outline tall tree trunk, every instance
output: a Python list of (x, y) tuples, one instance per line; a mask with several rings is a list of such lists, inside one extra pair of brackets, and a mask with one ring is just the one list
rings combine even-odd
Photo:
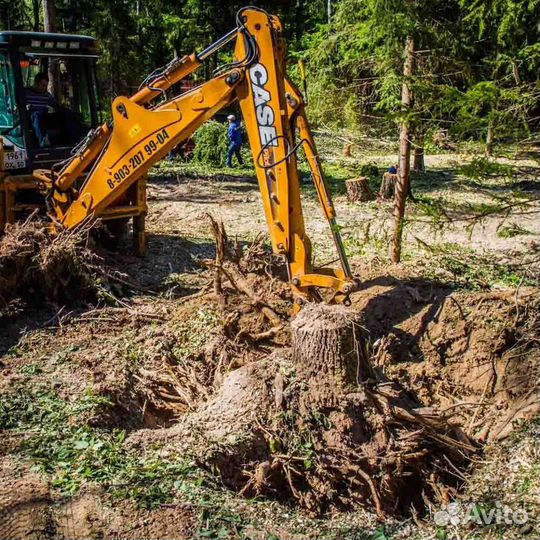
[(304, 0), (297, 0), (296, 4), (295, 15), (295, 35), (294, 39), (297, 44), (300, 45), (300, 42), (303, 31), (305, 20), (304, 4)]
[(33, 20), (33, 31), (38, 32), (40, 29), (40, 4), (39, 0), (32, 0)]
[[(44, 31), (47, 32), (53, 33), (57, 31), (56, 11), (54, 0), (42, 0), (44, 27)], [(49, 83), (48, 88), (49, 92), (58, 99), (56, 89), (58, 88), (57, 77), (58, 72), (56, 63), (49, 59), (48, 72)]]
[(328, 24), (332, 23), (331, 22), (332, 14), (332, 0), (327, 0), (327, 14)]
[(393, 234), (390, 245), (390, 256), (392, 261), (396, 263), (400, 262), (402, 242), (403, 224), (406, 200), (410, 185), (410, 141), (412, 132), (410, 119), (408, 115), (411, 109), (413, 99), (411, 85), (411, 78), (413, 73), (414, 57), (414, 40), (412, 36), (408, 36), (406, 40), (405, 49), (405, 56), (403, 72), (404, 79), (402, 86), (402, 108), (405, 115), (400, 128), (400, 147), (398, 179), (396, 184), (394, 208), (394, 227)]
[(492, 121), (490, 121), (488, 127), (486, 138), (485, 153), (486, 157), (490, 157), (493, 155), (494, 133), (494, 126)]
[(42, 0), (44, 21), (44, 32), (57, 32), (56, 17), (56, 12), (54, 0)]

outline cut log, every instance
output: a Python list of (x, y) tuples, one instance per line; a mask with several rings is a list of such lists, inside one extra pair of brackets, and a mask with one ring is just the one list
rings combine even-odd
[(395, 187), (398, 180), (398, 175), (388, 172), (383, 175), (383, 178), (380, 189), (379, 194), (380, 199), (393, 199), (395, 195)]
[(301, 401), (307, 408), (336, 406), (344, 395), (355, 390), (361, 382), (369, 377), (371, 370), (366, 358), (357, 315), (342, 305), (330, 305), (320, 304), (305, 307), (291, 324), (292, 336), (292, 358), (299, 380), (307, 382)]
[(415, 146), (414, 150), (413, 165), (413, 170), (418, 173), (426, 172), (425, 170), (424, 147)]
[(366, 177), (360, 176), (359, 178), (347, 180), (346, 183), (347, 194), (349, 202), (362, 202), (374, 200), (375, 196), (368, 184)]

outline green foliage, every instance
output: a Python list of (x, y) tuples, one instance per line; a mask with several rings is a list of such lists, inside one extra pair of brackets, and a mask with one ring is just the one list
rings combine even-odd
[(471, 87), (456, 100), (456, 122), (451, 131), (454, 136), (464, 137), (484, 134), (489, 126), (493, 128), (495, 136), (507, 138), (525, 137), (528, 133), (528, 127), (526, 121), (526, 114), (535, 104), (535, 96), (527, 92), (523, 92), (523, 88), (506, 88), (496, 81), (481, 81)]
[(454, 243), (447, 243), (434, 246), (425, 246), (436, 261), (436, 266), (449, 273), (458, 287), (471, 290), (488, 290), (497, 285), (503, 285), (514, 287), (520, 284), (534, 285), (534, 283), (520, 274), (517, 269), (501, 264), (494, 257), (487, 255), (479, 255), (473, 250)]
[(29, 363), (31, 364), (26, 364), (20, 369), (20, 373), (26, 376), (32, 377), (30, 376), (38, 375), (42, 373), (42, 368), (36, 363)]
[(375, 179), (380, 180), (380, 174), (379, 167), (374, 163), (367, 163), (360, 166), (360, 175), (368, 178), (369, 179)]
[(225, 164), (227, 155), (228, 143), (227, 126), (216, 121), (209, 121), (199, 128), (194, 135), (195, 146), (193, 158), (196, 162), (208, 165), (221, 166)]
[(532, 232), (516, 223), (512, 223), (507, 226), (502, 227), (497, 230), (497, 235), (502, 238), (512, 238), (518, 236), (525, 235), (529, 235), (533, 234)]
[(32, 389), (18, 387), (12, 393), (0, 395), (0, 429), (27, 434), (21, 441), (21, 453), (32, 460), (37, 470), (51, 477), (53, 486), (65, 495), (74, 495), (85, 482), (94, 482), (105, 486), (113, 497), (135, 499), (142, 507), (151, 508), (170, 501), (175, 492), (188, 484), (196, 486), (204, 482), (203, 473), (189, 460), (172, 457), (165, 459), (160, 456), (159, 449), (145, 454), (126, 448), (124, 444), (126, 433), (122, 430), (109, 431), (92, 427), (88, 422), (98, 407), (113, 405), (107, 398), (86, 392), (81, 399), (73, 402), (62, 399), (54, 391), (39, 387)]
[[(309, 116), (314, 124), (358, 130), (368, 128), (395, 135), (395, 122), (404, 118), (401, 102), (404, 45), (407, 35), (414, 38), (416, 48), (414, 74), (409, 83), (414, 93), (414, 108), (406, 113), (411, 123), (426, 133), (434, 129), (447, 128), (455, 139), (484, 139), (489, 125), (496, 139), (518, 138), (539, 127), (537, 106), (540, 90), (540, 0), (463, 0), (410, 2), (405, 0), (343, 0), (331, 2), (332, 18), (328, 20), (326, 0), (302, 1), (284, 0), (279, 2), (259, 1), (257, 5), (283, 18), (290, 58), (289, 73), (298, 84), (297, 58), (306, 60), (309, 92)], [(105, 116), (109, 115), (110, 101), (116, 94), (131, 94), (150, 73), (176, 55), (190, 54), (202, 49), (234, 27), (239, 3), (231, 0), (212, 2), (208, 0), (165, 0), (129, 2), (118, 0), (56, 0), (57, 25), (62, 31), (95, 35), (99, 39), (103, 56), (98, 66)], [(44, 22), (38, 2), (0, 2), (0, 27), (6, 29), (41, 29)], [(199, 150), (197, 158), (203, 163), (221, 165), (224, 160), (222, 139), (207, 132), (203, 137), (206, 148)], [(232, 47), (220, 51), (205, 68), (193, 74), (196, 81), (208, 78), (214, 68), (232, 60)]]
[(241, 532), (247, 523), (241, 514), (231, 512), (227, 507), (222, 505), (216, 506), (215, 502), (211, 499), (203, 499), (200, 501), (201, 513), (200, 518), (201, 524), (195, 538), (227, 539), (241, 537)]
[(458, 167), (458, 173), (468, 178), (481, 181), (493, 176), (506, 177), (511, 177), (514, 173), (514, 168), (510, 165), (503, 164), (483, 157), (475, 157), (468, 163), (463, 164)]

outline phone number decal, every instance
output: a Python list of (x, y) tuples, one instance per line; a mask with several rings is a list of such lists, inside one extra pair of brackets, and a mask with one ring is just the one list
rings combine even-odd
[(164, 144), (170, 137), (166, 129), (163, 129), (152, 139), (144, 145), (143, 150), (139, 150), (116, 170), (107, 181), (108, 186), (112, 189), (119, 184), (138, 168)]

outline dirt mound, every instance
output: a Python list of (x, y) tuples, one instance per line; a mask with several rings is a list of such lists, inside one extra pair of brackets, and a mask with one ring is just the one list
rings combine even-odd
[(51, 521), (54, 528), (55, 537), (77, 540), (85, 540), (91, 538), (114, 538), (158, 540), (165, 538), (172, 538), (179, 540), (190, 538), (195, 524), (195, 517), (191, 508), (186, 505), (181, 505), (148, 510), (140, 509), (126, 501), (112, 502), (107, 500), (106, 494), (98, 490), (88, 490), (73, 499), (62, 503), (57, 503), (51, 512)]
[[(61, 400), (75, 403), (87, 392), (97, 404), (76, 419), (92, 430), (124, 430), (127, 436), (121, 450), (142, 455), (156, 448), (165, 459), (184, 458), (235, 496), (276, 499), (315, 515), (361, 507), (382, 517), (409, 515), (439, 508), (459, 495), (475, 463), (476, 439), (515, 429), (508, 416), (527, 418), (535, 410), (533, 368), (538, 309), (530, 293), (455, 293), (437, 284), (401, 276), (397, 279), (374, 274), (353, 297), (353, 309), (308, 305), (291, 323), (289, 287), (276, 277), (283, 268), (260, 242), (241, 246), (228, 240), (221, 226), (216, 225), (217, 257), (204, 261), (207, 286), (191, 296), (177, 299), (149, 298), (114, 308), (93, 309), (64, 320), (56, 330), (46, 331), (7, 363), (5, 389), (38, 373), (40, 384), (52, 385)], [(171, 504), (149, 511), (136, 508), (132, 500), (109, 501), (102, 485), (89, 481), (72, 501), (54, 499), (42, 505), (48, 518), (41, 527), (66, 537), (190, 537), (198, 526), (197, 507), (181, 506), (182, 494), (173, 491)]]
[(0, 462), (0, 538), (11, 538), (19, 540), (31, 540), (43, 537), (43, 533), (48, 529), (49, 523), (47, 510), (51, 502), (48, 485), (36, 474), (30, 472), (27, 467), (23, 467), (10, 460)]
[[(132, 444), (173, 441), (176, 449), (195, 454), (198, 463), (218, 471), (226, 485), (247, 496), (269, 495), (298, 503), (314, 514), (357, 504), (376, 507), (380, 515), (423, 507), (426, 501), (447, 502), (456, 496), (468, 471), (467, 456), (477, 448), (475, 441), (505, 436), (514, 429), (515, 420), (531, 418), (537, 410), (536, 378), (530, 377), (531, 370), (537, 369), (535, 333), (538, 323), (538, 307), (531, 293), (453, 293), (447, 288), (418, 281), (375, 278), (378, 283), (355, 297), (355, 310), (328, 311), (326, 306), (307, 307), (292, 324), (293, 345), (265, 358), (262, 343), (248, 339), (249, 353), (239, 369), (233, 369), (213, 382), (215, 391), (169, 430), (134, 434)], [(257, 300), (230, 281), (220, 282), (220, 293), (232, 313), (246, 299), (246, 312), (259, 312), (268, 329), (274, 317), (261, 315), (261, 307), (277, 304), (263, 287), (257, 288)], [(338, 355), (328, 355), (328, 336), (347, 319), (360, 333), (351, 341), (335, 339)], [(241, 282), (246, 273), (224, 260), (222, 276)], [(240, 342), (244, 334), (240, 330), (226, 334), (222, 344)], [(206, 358), (216, 357), (220, 349), (210, 348)], [(342, 353), (356, 359), (352, 363), (341, 357)], [(288, 327), (283, 319), (280, 328)]]
[(313, 514), (320, 514), (333, 509), (347, 509), (357, 504), (375, 507), (379, 516), (420, 510), (426, 500), (444, 500), (459, 487), (449, 467), (464, 470), (467, 465), (466, 455), (475, 452), (475, 447), (460, 430), (432, 411), (426, 411), (397, 384), (377, 375), (371, 367), (362, 343), (355, 314), (342, 306), (314, 305), (303, 310), (292, 325), (292, 347), (230, 372), (214, 396), (192, 413), (180, 418), (179, 423), (170, 429), (134, 433), (129, 444), (144, 446), (165, 442), (177, 451), (191, 455), (203, 466), (219, 472), (224, 483), (244, 496), (269, 495), (284, 500), (292, 500)]
[(383, 368), (390, 377), (401, 382), (417, 393), (424, 402), (442, 411), (465, 428), (469, 435), (480, 441), (497, 439), (507, 436), (513, 429), (515, 422), (535, 416), (539, 410), (538, 387), (539, 352), (537, 339), (539, 327), (539, 304), (535, 290), (462, 293), (452, 293), (447, 289), (415, 281), (399, 282), (390, 280), (364, 292), (355, 302), (355, 308), (362, 313), (362, 324), (373, 344), (377, 365)]
[(53, 490), (42, 478), (13, 462), (6, 460), (0, 464), (0, 537), (5, 539), (32, 540), (47, 538), (85, 539), (92, 538), (115, 538), (159, 540), (163, 538), (187, 539), (191, 537), (197, 520), (190, 505), (178, 505), (150, 510), (141, 509), (129, 501), (110, 501), (102, 489), (88, 487), (72, 499), (56, 499)]

